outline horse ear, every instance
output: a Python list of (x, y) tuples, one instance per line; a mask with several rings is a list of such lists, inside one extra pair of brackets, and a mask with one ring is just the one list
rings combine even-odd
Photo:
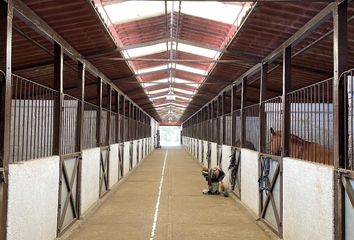
[(271, 126), (270, 131), (273, 136), (275, 135), (275, 132), (273, 128)]

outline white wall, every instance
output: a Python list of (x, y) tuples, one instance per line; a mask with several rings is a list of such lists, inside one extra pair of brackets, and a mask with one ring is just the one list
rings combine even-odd
[(56, 237), (57, 221), (58, 198), (59, 176), (59, 156), (51, 157), (29, 161), (18, 164), (9, 164), (9, 179), (8, 212), (7, 235), (7, 240), (26, 240), (24, 239), (43, 240), (53, 239)]
[(129, 163), (129, 158), (130, 142), (124, 142), (124, 155), (123, 172), (125, 177), (126, 175), (129, 171), (130, 164)]
[(225, 175), (224, 181), (223, 181), (226, 188), (229, 188), (229, 172), (228, 168), (230, 163), (231, 150), (231, 146), (223, 145), (222, 146), (222, 156), (221, 167), (225, 173), (226, 177)]
[(199, 150), (199, 154), (198, 158), (199, 162), (202, 162), (202, 147), (203, 141), (202, 140), (198, 140)]
[(284, 227), (283, 234), (285, 240), (332, 240), (334, 236), (334, 226), (333, 222), (334, 218), (333, 212), (334, 206), (334, 192), (333, 167), (294, 159), (284, 158), (283, 163), (283, 186), (284, 192), (283, 211)]
[(137, 151), (136, 153), (137, 147), (137, 140), (134, 140), (133, 143), (133, 160), (132, 158), (133, 162), (133, 168), (136, 166), (137, 162)]
[(119, 167), (118, 151), (119, 145), (117, 144), (112, 144), (111, 146), (110, 144), (109, 168), (109, 188), (112, 188), (113, 185), (118, 182), (118, 165)]
[(81, 186), (81, 214), (85, 213), (85, 211), (89, 209), (99, 198), (99, 182), (100, 160), (100, 148), (91, 148), (93, 149), (82, 150), (82, 163)]
[(208, 166), (207, 159), (207, 155), (208, 145), (208, 141), (203, 141), (204, 147), (204, 165), (203, 163), (204, 167), (207, 167)]
[(258, 172), (258, 152), (246, 149), (241, 149), (241, 199), (254, 213), (258, 215), (259, 207), (259, 198), (258, 177), (259, 179)]
[(140, 142), (140, 148), (139, 153), (140, 151), (139, 161), (141, 161), (144, 157), (144, 139), (141, 139)]
[(217, 143), (212, 142), (211, 145), (211, 167), (215, 167), (217, 164)]

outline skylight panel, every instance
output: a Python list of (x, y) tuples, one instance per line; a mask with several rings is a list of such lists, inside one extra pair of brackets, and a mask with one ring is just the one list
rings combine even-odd
[(174, 88), (174, 91), (186, 94), (190, 95), (194, 95), (194, 92), (192, 91), (190, 91), (178, 88)]
[(176, 94), (176, 98), (182, 99), (183, 100), (190, 101), (193, 99), (191, 98), (190, 98), (182, 96)]
[(144, 87), (149, 87), (157, 85), (156, 83), (142, 83)]
[(167, 64), (165, 65), (164, 65), (148, 68), (140, 69), (135, 71), (136, 74), (143, 74), (156, 71), (163, 70), (167, 69), (168, 68)]
[(194, 88), (198, 88), (199, 86), (199, 84), (194, 83), (192, 84), (186, 84), (186, 85)]
[(169, 81), (169, 79), (168, 78), (164, 78), (164, 79), (155, 80), (152, 82), (157, 83), (168, 83)]
[(217, 56), (218, 52), (219, 54), (220, 52), (213, 50), (200, 47), (194, 46), (188, 44), (182, 43), (178, 43), (178, 50), (181, 51), (194, 54), (201, 56), (207, 57), (213, 59)]
[(150, 97), (151, 100), (156, 100), (161, 99), (166, 97), (164, 96), (159, 96), (157, 97)]
[(242, 9), (242, 4), (228, 4), (220, 2), (186, 2), (182, 2), (181, 12), (190, 15), (194, 16), (208, 19), (228, 24), (234, 24), (239, 13)]
[(205, 76), (207, 75), (207, 71), (191, 67), (183, 65), (177, 64), (176, 65), (176, 69), (185, 71), (201, 75)]
[(148, 2), (140, 1), (125, 1), (125, 2), (114, 4), (108, 5), (104, 7), (107, 13), (110, 17), (113, 24), (121, 24), (127, 22), (135, 21), (144, 19), (165, 14), (165, 9), (163, 1), (146, 1)]
[(130, 58), (140, 57), (143, 56), (157, 53), (166, 51), (166, 43), (160, 43), (156, 44), (147, 46), (134, 48), (130, 49), (124, 50)]
[(193, 81), (183, 79), (179, 78), (175, 78), (174, 81), (176, 83), (193, 83)]
[(168, 88), (162, 88), (164, 89), (152, 90), (154, 91), (149, 91), (148, 94), (155, 94), (159, 93), (166, 92), (170, 89)]

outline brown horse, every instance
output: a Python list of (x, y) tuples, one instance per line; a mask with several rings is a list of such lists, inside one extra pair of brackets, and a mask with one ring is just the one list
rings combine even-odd
[[(329, 149), (324, 146), (317, 143), (307, 141), (295, 135), (291, 134), (290, 135), (289, 157), (307, 160), (320, 163), (333, 164), (333, 151)], [(275, 155), (280, 155), (282, 149), (281, 146), (281, 131), (275, 131), (272, 127), (270, 131), (271, 135), (269, 143), (270, 154)]]

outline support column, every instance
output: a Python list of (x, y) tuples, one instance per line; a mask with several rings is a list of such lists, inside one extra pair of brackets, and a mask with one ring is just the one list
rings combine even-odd
[(121, 142), (122, 138), (121, 140), (120, 133), (120, 120), (119, 122), (120, 114), (120, 101), (119, 96), (120, 98), (119, 92), (117, 92), (116, 105), (117, 118), (116, 127), (116, 135), (117, 135), (116, 139), (116, 143), (117, 143)]
[(246, 77), (242, 79), (241, 105), (241, 129), (240, 134), (241, 147), (243, 148), (245, 144), (246, 136), (246, 120), (244, 112), (244, 107), (246, 107), (247, 101), (247, 77)]
[(97, 104), (98, 108), (96, 120), (96, 147), (100, 147), (102, 143), (101, 142), (100, 135), (101, 137), (101, 125), (102, 107), (102, 79), (99, 77), (97, 77)]
[(83, 129), (84, 121), (84, 117), (85, 97), (85, 93), (84, 95), (85, 89), (85, 66), (82, 62), (78, 62), (78, 79), (77, 77), (78, 83), (78, 87), (80, 91), (80, 97), (81, 101), (78, 105), (77, 125), (76, 126), (76, 152), (80, 152), (83, 148), (83, 143), (82, 138), (83, 140), (84, 127)]
[(109, 83), (108, 90), (108, 101), (109, 107), (108, 109), (109, 111), (107, 115), (107, 127), (106, 141), (107, 145), (110, 145), (111, 143), (111, 119), (112, 103), (112, 87)]
[(283, 56), (283, 81), (282, 102), (282, 153), (282, 157), (288, 157), (289, 155), (289, 149), (290, 127), (290, 103), (288, 97), (288, 93), (290, 92), (291, 88), (291, 46), (288, 46), (288, 47), (284, 49)]
[(234, 146), (236, 145), (236, 140), (235, 142), (236, 137), (235, 132), (236, 120), (235, 122), (236, 117), (234, 112), (236, 109), (236, 89), (237, 89), (235, 85), (233, 85), (231, 89), (231, 145)]
[(54, 100), (54, 104), (53, 125), (53, 155), (60, 155), (61, 144), (62, 124), (62, 112), (61, 110), (63, 106), (63, 51), (62, 47), (58, 43), (54, 43), (54, 88), (57, 92), (57, 99)]
[[(347, 1), (337, 1), (333, 11), (333, 27), (334, 25), (333, 39), (334, 75), (333, 86), (333, 123), (334, 129), (333, 133), (334, 141), (334, 167), (336, 171), (338, 168), (343, 166), (346, 148), (347, 134), (347, 119), (344, 118), (346, 110), (345, 101), (344, 82), (340, 82), (340, 77), (342, 73), (348, 69), (348, 42), (347, 19), (347, 11), (348, 5)], [(341, 176), (339, 172), (335, 171), (335, 182), (334, 186), (335, 190), (335, 239), (338, 240), (345, 239), (344, 218), (345, 214), (344, 197), (345, 192), (341, 183)]]
[(265, 152), (266, 142), (266, 131), (270, 131), (270, 129), (266, 129), (266, 116), (265, 107), (262, 103), (267, 99), (267, 87), (268, 67), (268, 63), (265, 63), (261, 65), (261, 75), (260, 90), (260, 94), (259, 115), (259, 133), (260, 131), (259, 138), (259, 146), (260, 152)]
[[(13, 9), (13, 0), (8, 0), (7, 3), (3, 1), (0, 1), (0, 77), (1, 82), (0, 125), (0, 160), (2, 175), (3, 173), (2, 179), (8, 179), (8, 165), (10, 161), (10, 145), (9, 141), (10, 137), (10, 124), (11, 118), (10, 114), (11, 108), (11, 101), (12, 95), (11, 90), (11, 78), (12, 72), (11, 68), (12, 46), (12, 31)], [(2, 180), (2, 206), (0, 210), (1, 211), (0, 238), (6, 240), (7, 211), (8, 183)]]

